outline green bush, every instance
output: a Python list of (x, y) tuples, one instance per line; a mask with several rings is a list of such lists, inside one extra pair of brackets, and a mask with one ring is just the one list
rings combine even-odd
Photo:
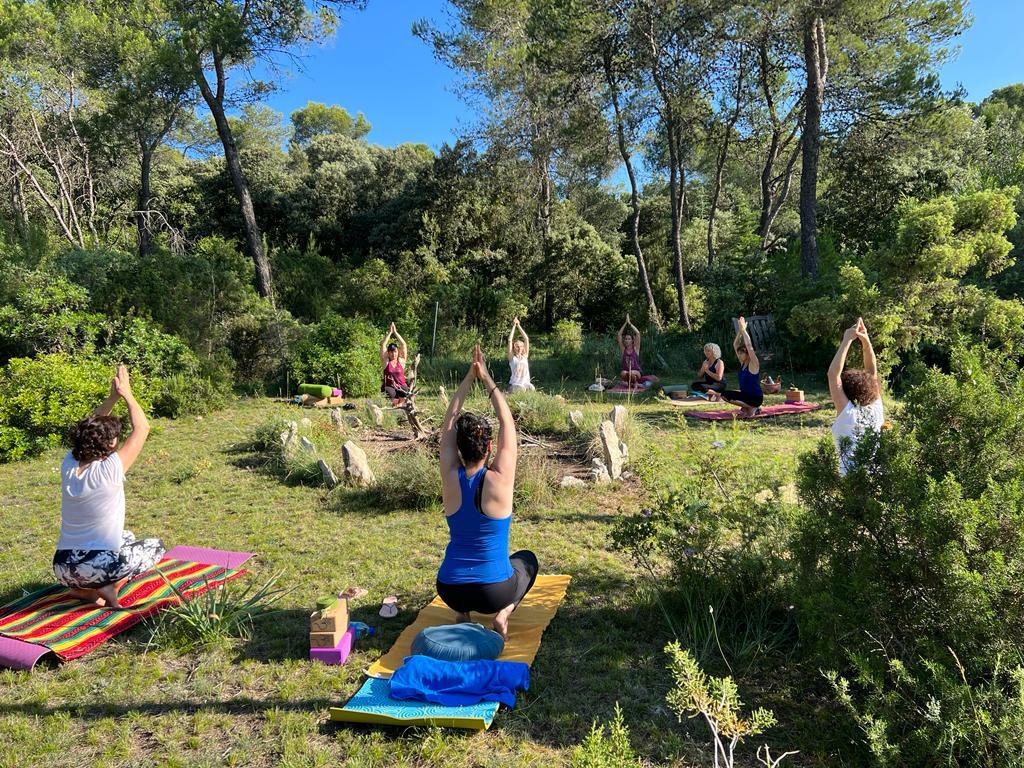
[[(8, 461), (35, 454), (47, 448), (60, 444), (72, 424), (85, 417), (109, 394), (114, 371), (111, 366), (93, 357), (80, 356), (73, 358), (63, 354), (50, 354), (32, 358), (14, 358), (0, 372), (0, 461)], [(147, 413), (151, 406), (152, 388), (143, 375), (135, 374), (132, 378), (133, 392)], [(119, 403), (117, 412), (125, 416), (123, 403)]]
[[(831, 440), (800, 461), (799, 488), (808, 512), (801, 517), (791, 548), (797, 565), (795, 589), (802, 635), (823, 667), (847, 659), (835, 677), (853, 676), (850, 704), (874, 730), (866, 740), (872, 748), (888, 743), (899, 765), (930, 765), (948, 745), (942, 760), (956, 765), (1011, 764), (979, 760), (981, 755), (1001, 753), (1001, 725), (979, 726), (964, 707), (940, 710), (943, 705), (972, 696), (980, 700), (997, 685), (1012, 696), (1004, 671), (1018, 667), (1024, 619), (1024, 448), (1024, 380), (1017, 371), (982, 364), (985, 353), (956, 352), (951, 375), (929, 370), (922, 384), (910, 392), (899, 426), (863, 443), (860, 469), (840, 479)], [(948, 740), (957, 729), (971, 738)], [(1013, 723), (1021, 723), (1019, 710), (1008, 715)]]
[(570, 764), (572, 768), (639, 768), (642, 764), (632, 747), (630, 740), (629, 728), (624, 721), (620, 707), (616, 704), (614, 717), (607, 725), (607, 736), (605, 730), (606, 726), (593, 723), (590, 732), (584, 741), (573, 750)]
[(296, 347), (291, 370), (296, 384), (303, 382), (324, 384), (340, 387), (348, 397), (366, 397), (380, 390), (381, 368), (379, 356), (379, 345), (384, 333), (367, 321), (357, 318), (346, 318), (332, 313), (325, 316)]
[(103, 316), (88, 311), (89, 296), (85, 289), (60, 276), (41, 272), (20, 272), (18, 276), (20, 285), (11, 304), (0, 307), (0, 360), (18, 356), (27, 356), (43, 353), (88, 353), (92, 351), (97, 336), (103, 326)]
[(559, 357), (571, 357), (578, 356), (583, 350), (583, 334), (582, 325), (578, 322), (563, 319), (556, 322), (551, 333), (550, 344), (553, 355)]
[(173, 374), (159, 381), (159, 391), (154, 395), (153, 406), (155, 415), (171, 418), (177, 418), (187, 415), (201, 415), (221, 407), (226, 403), (226, 389), (210, 378), (195, 374)]

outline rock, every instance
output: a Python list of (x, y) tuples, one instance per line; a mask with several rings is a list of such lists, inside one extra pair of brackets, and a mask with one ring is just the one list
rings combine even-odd
[(770, 489), (764, 489), (753, 496), (753, 499), (755, 502), (763, 504), (769, 502), (774, 496), (774, 492)]
[(584, 417), (582, 411), (578, 410), (573, 410), (568, 412), (568, 421), (571, 427), (579, 429), (583, 427), (584, 421)]
[(343, 445), (342, 451), (345, 469), (345, 477), (348, 482), (366, 488), (375, 482), (375, 476), (370, 468), (366, 454), (357, 444), (350, 440)]
[(606, 420), (601, 423), (599, 433), (602, 449), (604, 463), (612, 480), (618, 479), (621, 475), (625, 461), (619, 447), (620, 441), (612, 421)]
[(560, 394), (555, 396), (556, 401), (557, 401), (562, 405), (567, 405), (567, 401), (565, 397)]
[(445, 409), (449, 406), (449, 396), (446, 389), (443, 385), (439, 385), (438, 390), (439, 399), (440, 398)]
[(285, 431), (281, 433), (281, 440), (284, 453), (287, 454), (294, 450), (297, 446), (297, 430), (295, 422), (288, 422), (288, 427)]
[(360, 428), (364, 425), (361, 419), (353, 414), (347, 414), (344, 418), (345, 423), (349, 426), (353, 428)]
[(343, 414), (341, 408), (335, 408), (331, 410), (331, 421), (340, 432), (343, 425)]
[(592, 461), (591, 478), (596, 483), (603, 483), (610, 482), (611, 478), (609, 473), (607, 467), (601, 459), (595, 457)]
[(322, 477), (327, 488), (332, 489), (338, 485), (338, 479), (331, 467), (322, 459), (318, 459), (318, 467), (321, 471)]
[(384, 424), (384, 419), (385, 415), (383, 410), (376, 404), (372, 402), (368, 402), (368, 409), (373, 421), (374, 425), (381, 428)]
[(307, 416), (301, 419), (300, 425), (304, 429), (310, 429), (312, 426), (312, 422)]
[(611, 421), (617, 433), (623, 433), (625, 429), (626, 416), (627, 414), (625, 406), (619, 405), (615, 405), (606, 418)]
[(560, 488), (572, 488), (583, 487), (587, 484), (583, 480), (575, 476), (567, 475), (562, 478), (560, 482)]
[(308, 437), (304, 436), (300, 438), (299, 444), (300, 448), (305, 452), (309, 454), (316, 454), (316, 447), (312, 441)]
[(620, 479), (624, 481), (632, 480), (635, 476), (635, 474), (629, 471), (623, 471), (622, 475), (621, 475)]
[(624, 442), (620, 440), (619, 443), (619, 450), (624, 462), (628, 460), (629, 456), (629, 452), (628, 445)]

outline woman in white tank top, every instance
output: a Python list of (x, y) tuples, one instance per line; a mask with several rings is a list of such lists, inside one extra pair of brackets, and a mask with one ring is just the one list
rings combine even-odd
[[(531, 382), (529, 366), (529, 338), (522, 328), (518, 317), (515, 317), (508, 339), (508, 357), (511, 373), (508, 391), (512, 392), (531, 391), (536, 389)], [(523, 339), (514, 339), (517, 328)]]

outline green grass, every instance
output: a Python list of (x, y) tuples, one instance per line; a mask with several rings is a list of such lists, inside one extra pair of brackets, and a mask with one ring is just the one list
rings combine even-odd
[[(670, 683), (662, 650), (670, 636), (664, 618), (647, 598), (629, 561), (609, 548), (608, 532), (617, 515), (640, 508), (639, 485), (589, 486), (581, 491), (559, 491), (555, 486), (565, 467), (524, 452), (511, 547), (534, 549), (544, 572), (572, 574), (572, 587), (545, 637), (532, 671), (532, 687), (515, 710), (500, 712), (490, 731), (474, 734), (425, 729), (389, 730), (337, 727), (327, 719), (327, 707), (344, 701), (361, 683), (361, 671), (387, 648), (430, 598), (448, 535), (435, 493), (403, 489), (403, 447), (363, 439), (369, 430), (349, 433), (367, 449), (380, 487), (366, 491), (290, 483), (278, 468), (268, 466), (252, 439), (258, 427), (274, 420), (310, 418), (318, 447), (340, 476), (342, 436), (332, 432), (328, 412), (247, 398), (199, 420), (160, 421), (126, 484), (128, 527), (138, 535), (160, 535), (168, 545), (187, 543), (258, 552), (247, 578), (261, 584), (283, 570), (279, 586), (293, 590), (274, 606), (281, 613), (253, 625), (249, 639), (190, 653), (160, 647), (145, 649), (150, 629), (138, 627), (78, 661), (29, 673), (0, 672), (0, 766), (411, 765), (481, 766), (565, 764), (596, 721), (611, 721), (618, 701), (636, 751), (650, 764), (707, 765), (711, 754), (700, 725), (680, 724), (664, 702)], [(695, 457), (713, 450), (719, 461), (744, 467), (751, 478), (792, 476), (799, 455), (827, 433), (831, 412), (737, 424), (692, 424), (674, 407), (649, 396), (629, 401), (634, 436), (667, 481), (693, 471)], [(59, 451), (53, 451), (34, 460), (0, 466), (0, 600), (53, 581), (49, 566), (59, 524)], [(795, 765), (846, 765), (826, 734), (835, 715), (814, 670), (797, 670), (773, 656), (737, 677), (746, 705), (774, 707), (781, 724), (768, 735), (773, 746), (803, 750)], [(368, 588), (370, 597), (357, 604), (352, 617), (379, 627), (378, 634), (361, 642), (345, 667), (325, 667), (308, 662), (308, 616), (318, 597), (355, 583)], [(594, 425), (617, 401), (560, 382), (554, 387)], [(381, 597), (397, 592), (402, 610), (397, 620), (382, 620), (375, 614)], [(424, 377), (421, 405), (438, 423), (440, 410)], [(558, 420), (546, 398), (530, 414), (538, 425)], [(436, 458), (415, 456), (414, 475), (426, 479)], [(478, 394), (469, 405), (482, 411), (485, 404)]]

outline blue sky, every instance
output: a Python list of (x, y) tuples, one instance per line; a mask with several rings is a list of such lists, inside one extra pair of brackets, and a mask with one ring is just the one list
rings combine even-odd
[[(370, 0), (366, 11), (346, 15), (334, 41), (307, 50), (300, 69), (284, 82), (282, 90), (266, 100), (267, 105), (287, 115), (311, 100), (341, 105), (354, 114), (362, 110), (373, 127), (368, 140), (388, 147), (403, 142), (421, 142), (435, 148), (454, 140), (461, 129), (474, 122), (474, 116), (455, 93), (456, 75), (435, 59), (429, 47), (410, 33), (413, 21), (424, 18), (445, 22), (445, 0)], [(1024, 48), (1019, 41), (1024, 24), (1024, 0), (970, 0), (969, 7), (975, 18), (974, 25), (959, 39), (960, 55), (942, 70), (943, 85), (952, 88), (962, 83), (970, 100), (980, 100), (997, 87), (1024, 80)]]

